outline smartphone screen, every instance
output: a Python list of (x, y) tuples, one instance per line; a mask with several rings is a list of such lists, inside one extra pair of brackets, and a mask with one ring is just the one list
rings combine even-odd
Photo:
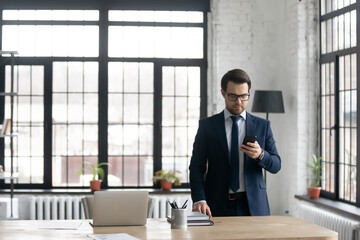
[(257, 139), (257, 137), (255, 136), (245, 136), (244, 141), (243, 139), (243, 144), (247, 144), (248, 142), (255, 143), (255, 142)]

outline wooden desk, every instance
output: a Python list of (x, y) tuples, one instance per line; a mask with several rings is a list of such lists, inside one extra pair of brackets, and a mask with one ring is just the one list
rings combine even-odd
[[(4, 240), (27, 239), (85, 239), (89, 240), (88, 234), (126, 233), (137, 238), (144, 240), (154, 239), (158, 240), (179, 239), (253, 239), (313, 239), (334, 240), (338, 239), (338, 233), (319, 226), (311, 224), (296, 218), (281, 216), (268, 216), (266, 217), (225, 217), (212, 218), (215, 223), (213, 226), (200, 226), (188, 227), (187, 230), (175, 229), (171, 229), (169, 223), (164, 219), (148, 219), (147, 226), (111, 227), (97, 227), (93, 229), (86, 220), (70, 220), (48, 221), (25, 220), (17, 221), (0, 221), (0, 239)], [(61, 226), (62, 224), (77, 227), (77, 230), (62, 229), (49, 229), (53, 226)]]

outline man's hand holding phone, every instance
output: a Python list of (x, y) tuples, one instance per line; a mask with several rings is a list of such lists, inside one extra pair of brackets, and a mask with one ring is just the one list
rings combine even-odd
[(257, 140), (256, 136), (245, 136), (245, 137), (241, 146), (240, 149), (242, 151), (250, 157), (254, 159), (257, 159), (261, 154), (263, 150), (262, 150), (260, 146), (256, 140)]

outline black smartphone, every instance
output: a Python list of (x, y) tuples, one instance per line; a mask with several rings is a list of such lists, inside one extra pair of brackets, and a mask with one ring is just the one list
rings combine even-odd
[(245, 144), (245, 146), (248, 142), (255, 143), (255, 142), (257, 139), (257, 137), (255, 136), (245, 136), (244, 141), (243, 139), (243, 144)]

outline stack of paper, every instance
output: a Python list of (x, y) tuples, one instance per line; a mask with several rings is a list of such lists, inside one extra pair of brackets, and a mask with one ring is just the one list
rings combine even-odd
[[(190, 226), (210, 226), (214, 224), (212, 220), (209, 219), (211, 218), (207, 215), (197, 212), (192, 212), (187, 215), (187, 225)], [(167, 219), (170, 224), (171, 222), (171, 217), (169, 216), (168, 215)]]

